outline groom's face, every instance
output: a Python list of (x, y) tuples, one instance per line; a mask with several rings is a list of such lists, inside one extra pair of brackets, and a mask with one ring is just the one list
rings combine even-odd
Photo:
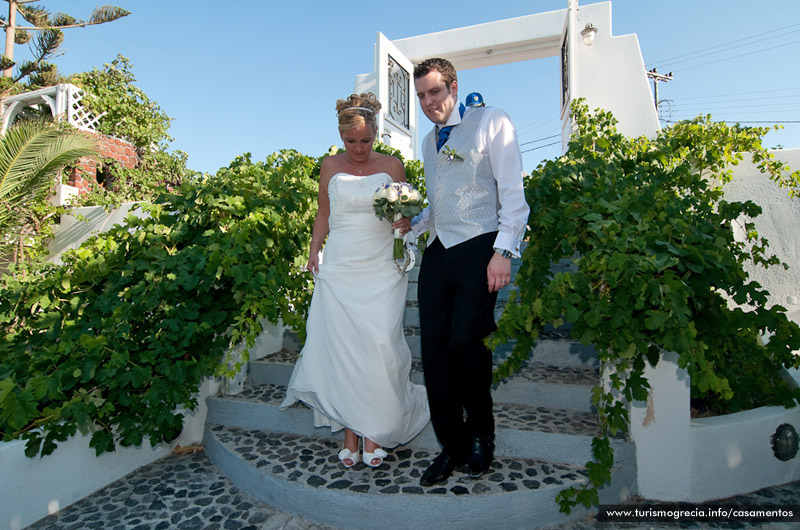
[(457, 103), (457, 94), (458, 88), (457, 81), (453, 81), (449, 86), (444, 81), (440, 72), (434, 70), (419, 78), (415, 79), (415, 87), (422, 111), (433, 123), (441, 125), (446, 123)]

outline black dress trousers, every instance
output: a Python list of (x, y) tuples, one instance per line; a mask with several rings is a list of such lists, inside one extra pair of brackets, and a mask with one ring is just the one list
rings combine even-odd
[(497, 233), (492, 231), (445, 250), (438, 238), (425, 250), (419, 277), (418, 293), (421, 335), (421, 349), (425, 380), (434, 430), (443, 448), (454, 454), (464, 454), (468, 449), (468, 442), (475, 437), (491, 437), (494, 433), (491, 390), (492, 354), (483, 341), (496, 327), (494, 317), (497, 294), (488, 292), (487, 266), (494, 253), (493, 246)]

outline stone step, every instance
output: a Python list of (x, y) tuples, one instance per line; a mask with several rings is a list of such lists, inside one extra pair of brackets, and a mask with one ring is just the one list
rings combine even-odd
[[(592, 345), (585, 345), (576, 340), (572, 340), (570, 336), (571, 325), (565, 323), (562, 327), (555, 329), (549, 326), (539, 335), (531, 353), (531, 360), (558, 366), (573, 366), (596, 370), (598, 366), (597, 353)], [(404, 325), (405, 336), (411, 350), (413, 358), (418, 359), (420, 350), (419, 345), (420, 330), (418, 325)], [(283, 337), (283, 350), (300, 351), (303, 345), (295, 331), (285, 330)], [(510, 354), (514, 346), (514, 341), (497, 347), (493, 353), (495, 362), (499, 362)], [(407, 306), (406, 311), (410, 311)]]
[[(494, 414), (498, 429), (505, 429), (585, 436), (594, 436), (598, 427), (596, 414), (566, 409), (495, 401)], [(286, 386), (270, 383), (255, 383), (248, 380), (242, 392), (231, 396), (211, 396), (215, 406), (220, 402), (243, 403), (260, 406), (278, 407), (285, 397)], [(239, 426), (244, 423), (257, 425), (261, 423), (259, 418), (250, 418), (239, 420)], [(235, 418), (219, 418), (220, 423), (230, 424)]]
[[(596, 351), (592, 345), (583, 345), (579, 341), (571, 340), (568, 332), (561, 330), (557, 332), (550, 330), (545, 330), (538, 338), (533, 348), (531, 358), (549, 364), (564, 366), (580, 366), (597, 369), (598, 363)], [(413, 358), (421, 359), (420, 325), (404, 325), (404, 334)], [(512, 352), (515, 342), (498, 345), (494, 352), (496, 358), (505, 358)]]
[[(496, 451), (498, 455), (528, 457), (532, 455), (547, 460), (581, 465), (591, 459), (591, 439), (598, 431), (597, 416), (591, 413), (552, 407), (537, 406), (511, 402), (495, 402), (494, 411), (496, 426)], [(329, 429), (314, 427), (312, 410), (300, 402), (284, 410), (278, 409), (285, 396), (285, 386), (273, 383), (258, 383), (247, 381), (242, 392), (231, 396), (212, 396), (207, 399), (209, 422), (230, 427), (276, 431), (313, 436), (331, 435)], [(414, 446), (438, 451), (439, 445), (429, 424), (412, 442)], [(613, 444), (621, 459), (632, 453), (630, 443), (623, 439), (614, 439)]]
[[(336, 456), (342, 442), (336, 438), (228, 427), (211, 423), (206, 425), (205, 446), (210, 458), (237, 486), (281, 510), (299, 514), (317, 522), (338, 528), (357, 529), (436, 529), (441, 528), (482, 529), (486, 528), (507, 529), (531, 528), (564, 522), (568, 518), (559, 512), (554, 497), (564, 488), (572, 485), (579, 486), (587, 480), (583, 467), (518, 457), (497, 457), (490, 470), (479, 480), (470, 479), (459, 468), (446, 482), (429, 487), (419, 486), (419, 477), (438, 452), (426, 448), (404, 447), (393, 449), (380, 467), (371, 469), (362, 462), (350, 469), (342, 468)], [(579, 518), (587, 511), (580, 509), (573, 511), (570, 518)], [(615, 486), (614, 498), (618, 497), (622, 488)]]
[[(588, 364), (570, 364), (566, 361), (561, 365), (553, 363), (562, 359), (550, 359), (551, 363), (528, 361), (519, 372), (497, 385), (493, 392), (496, 401), (517, 403), (549, 407), (556, 407), (585, 412), (591, 412), (591, 388), (599, 383), (599, 378), (596, 368)], [(255, 361), (251, 361), (248, 366), (248, 380), (255, 383), (272, 383), (280, 385), (287, 385), (299, 351), (285, 349)], [(413, 357), (412, 362), (411, 380), (418, 384), (424, 384), (424, 379), (421, 361)], [(572, 355), (569, 350), (576, 346), (570, 342), (548, 348), (566, 357)], [(534, 351), (534, 360), (539, 358), (538, 351), (547, 352), (546, 344), (540, 344)], [(558, 357), (555, 353), (549, 357)]]

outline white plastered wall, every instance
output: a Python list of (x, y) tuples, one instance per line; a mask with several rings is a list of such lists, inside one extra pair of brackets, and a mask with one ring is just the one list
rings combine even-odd
[[(619, 132), (627, 136), (654, 136), (660, 126), (636, 34), (617, 36), (612, 35), (612, 5), (610, 1), (579, 7), (573, 41), (576, 78), (572, 88), (572, 98), (585, 98), (590, 110), (599, 108), (612, 112), (617, 120)], [(598, 30), (594, 42), (590, 47), (584, 44), (579, 32), (589, 23)]]
[[(790, 267), (786, 270), (780, 266), (775, 266), (768, 269), (749, 267), (747, 272), (770, 293), (769, 305), (782, 305), (789, 313), (796, 314), (800, 309), (800, 238), (797, 234), (800, 230), (800, 198), (789, 198), (786, 188), (780, 187), (758, 171), (748, 158), (733, 169), (733, 180), (725, 186), (725, 198), (730, 201), (753, 201), (762, 208), (762, 214), (755, 219), (756, 228), (760, 236), (765, 237), (769, 242), (769, 250)], [(776, 159), (786, 163), (792, 169), (800, 169), (800, 148), (771, 151)]]
[[(631, 407), (631, 435), (637, 446), (638, 485), (640, 495), (651, 500), (700, 502), (722, 498), (800, 479), (800, 456), (782, 462), (774, 456), (770, 441), (778, 426), (787, 422), (800, 432), (800, 412), (799, 408), (765, 407), (738, 413), (706, 418), (691, 418), (689, 406), (690, 382), (687, 372), (677, 366), (677, 355), (670, 353), (665, 355), (655, 368), (648, 368), (646, 376), (652, 387), (649, 399)], [(727, 201), (754, 201), (764, 212), (754, 220), (758, 233), (769, 240), (769, 250), (789, 266), (788, 271), (780, 266), (747, 268), (750, 276), (770, 292), (768, 305), (782, 305), (791, 319), (800, 323), (800, 239), (796, 235), (800, 229), (800, 199), (789, 197), (786, 189), (781, 188), (758, 170), (748, 158), (733, 168), (733, 180), (724, 187)], [(800, 149), (773, 151), (776, 158), (787, 163), (792, 168), (800, 168)], [(797, 370), (790, 370), (791, 375), (798, 379)]]

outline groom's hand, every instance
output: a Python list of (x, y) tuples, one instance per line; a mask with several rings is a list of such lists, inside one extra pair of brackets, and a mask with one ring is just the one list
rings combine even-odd
[(487, 268), (487, 275), (489, 292), (494, 292), (498, 291), (510, 283), (511, 269), (511, 259), (502, 257), (500, 254), (494, 253)]

